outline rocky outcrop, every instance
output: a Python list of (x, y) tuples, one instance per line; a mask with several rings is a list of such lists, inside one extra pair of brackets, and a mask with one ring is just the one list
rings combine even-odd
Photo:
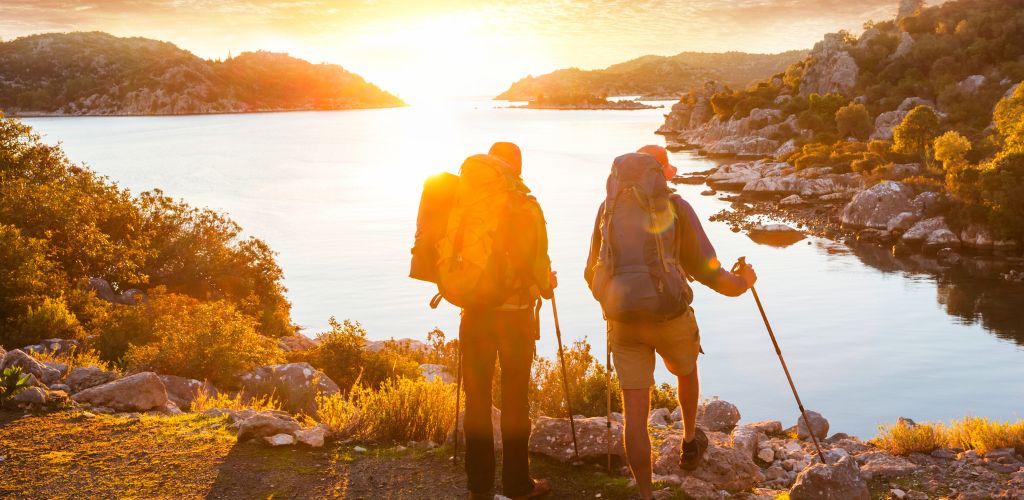
[(972, 95), (978, 92), (979, 89), (988, 81), (984, 75), (977, 74), (969, 76), (957, 84), (957, 89), (964, 94), (968, 95)]
[(90, 388), (105, 384), (115, 380), (119, 377), (118, 373), (104, 370), (97, 367), (75, 367), (69, 373), (66, 378), (66, 384), (70, 389), (72, 394), (77, 393)]
[(867, 484), (861, 477), (856, 461), (848, 457), (843, 457), (837, 463), (828, 465), (819, 463), (811, 466), (801, 472), (797, 477), (796, 482), (790, 492), (789, 497), (794, 500), (867, 500), (871, 497)]
[(655, 474), (674, 475), (681, 478), (692, 477), (710, 484), (719, 490), (736, 491), (747, 490), (765, 480), (761, 470), (745, 452), (725, 446), (725, 435), (712, 436), (712, 442), (695, 471), (683, 471), (679, 465), (680, 447), (682, 440), (682, 434), (677, 432), (667, 436), (659, 448), (658, 457), (654, 465)]
[(82, 348), (82, 344), (78, 340), (53, 338), (41, 341), (37, 344), (26, 346), (21, 349), (28, 354), (47, 353), (58, 355), (68, 355), (74, 352), (81, 352)]
[(211, 397), (216, 396), (217, 392), (215, 387), (207, 382), (171, 375), (159, 375), (166, 389), (170, 401), (180, 408), (185, 410), (189, 409), (198, 395), (202, 392)]
[(897, 21), (903, 20), (903, 19), (917, 15), (925, 5), (924, 0), (900, 0), (897, 15)]
[(826, 34), (823, 40), (815, 44), (810, 55), (809, 62), (800, 84), (799, 93), (805, 97), (813, 93), (823, 94), (835, 92), (848, 95), (854, 89), (859, 71), (856, 62), (847, 50), (847, 41), (841, 33)]
[(875, 128), (871, 135), (870, 139), (885, 140), (891, 140), (893, 137), (893, 131), (895, 127), (899, 125), (910, 111), (918, 106), (927, 106), (935, 109), (936, 107), (934, 102), (918, 97), (908, 97), (902, 101), (900, 105), (894, 110), (881, 113), (875, 118)]
[(129, 289), (117, 294), (108, 281), (102, 278), (93, 277), (89, 281), (89, 285), (96, 293), (98, 297), (110, 303), (126, 305), (135, 305), (140, 303), (145, 300), (145, 295), (141, 290), (135, 289)]
[(163, 384), (158, 376), (151, 372), (142, 372), (79, 392), (71, 396), (73, 400), (80, 403), (87, 403), (94, 406), (110, 408), (116, 411), (134, 412), (145, 411), (165, 407), (169, 401)]
[(914, 193), (912, 189), (902, 183), (891, 181), (884, 181), (857, 194), (844, 209), (840, 220), (844, 226), (855, 228), (863, 228), (886, 229), (890, 220), (902, 213), (915, 210), (912, 204)]
[(61, 379), (61, 372), (58, 370), (45, 365), (20, 349), (16, 349), (5, 353), (0, 363), (0, 370), (12, 367), (20, 367), (23, 373), (30, 374), (35, 377), (44, 384), (48, 385), (60, 383)]
[(894, 52), (890, 57), (894, 59), (902, 57), (909, 53), (915, 42), (912, 36), (906, 32), (901, 32), (900, 36), (900, 40)]
[[(596, 461), (603, 460), (610, 450), (612, 454), (621, 458), (625, 456), (623, 445), (623, 426), (617, 422), (611, 422), (611, 433), (609, 442), (607, 422), (606, 417), (574, 418), (579, 448), (579, 459)], [(568, 419), (546, 417), (542, 416), (535, 420), (529, 443), (530, 452), (542, 454), (563, 462), (568, 462), (574, 459), (573, 443)]]
[(946, 248), (959, 249), (960, 241), (956, 234), (949, 228), (944, 217), (939, 216), (919, 221), (904, 233), (901, 238), (902, 242), (913, 247), (919, 247), (926, 252), (931, 253)]
[(316, 397), (321, 394), (325, 395), (336, 394), (341, 391), (336, 383), (325, 374), (307, 363), (303, 362), (258, 367), (240, 378), (245, 397), (263, 397), (272, 396), (278, 399), (286, 410), (297, 413), (301, 412), (313, 417), (317, 415)]
[(301, 334), (296, 334), (278, 339), (278, 345), (281, 350), (285, 352), (307, 351), (316, 348), (319, 344), (316, 340)]

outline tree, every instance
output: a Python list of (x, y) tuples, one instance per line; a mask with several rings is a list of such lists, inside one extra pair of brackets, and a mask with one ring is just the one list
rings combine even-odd
[(931, 107), (920, 105), (910, 111), (899, 125), (894, 129), (893, 134), (894, 143), (893, 150), (898, 153), (915, 155), (924, 160), (928, 158), (927, 153), (931, 146), (932, 141), (939, 132), (939, 120), (937, 115)]
[(944, 168), (947, 172), (960, 168), (966, 163), (966, 154), (971, 150), (972, 146), (970, 142), (967, 138), (955, 131), (949, 131), (934, 139), (933, 146), (933, 156), (936, 161), (941, 162)]
[(983, 201), (989, 211), (989, 221), (1001, 236), (1013, 238), (1019, 241), (1024, 241), (1024, 203), (1020, 200), (1024, 200), (1024, 151), (1003, 152), (981, 170), (981, 185)]
[(867, 109), (863, 104), (857, 103), (852, 103), (841, 108), (835, 113), (835, 120), (840, 137), (846, 137), (851, 136), (861, 140), (866, 140), (873, 130), (873, 124)]
[(1012, 94), (1000, 100), (994, 114), (993, 120), (1002, 139), (1005, 150), (1024, 150), (1024, 82), (1021, 83)]

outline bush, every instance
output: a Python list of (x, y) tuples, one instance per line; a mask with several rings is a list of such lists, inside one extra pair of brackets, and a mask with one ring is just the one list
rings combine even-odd
[(1002, 153), (981, 170), (981, 195), (984, 205), (989, 209), (989, 221), (1001, 236), (1015, 239), (1019, 241), (1024, 241), (1024, 172), (1024, 150), (1016, 152)]
[(855, 103), (851, 103), (837, 110), (835, 117), (838, 133), (840, 137), (854, 137), (861, 140), (865, 140), (872, 133), (874, 126), (867, 109), (863, 104)]
[(48, 252), (45, 241), (23, 236), (20, 230), (13, 226), (0, 224), (0, 345), (15, 347), (32, 344), (48, 336), (39, 337), (39, 332), (27, 334), (16, 325), (32, 307), (38, 307), (51, 296), (61, 292), (62, 280), (55, 266), (47, 257)]
[[(565, 352), (566, 373), (568, 377), (573, 413), (588, 416), (598, 416), (607, 414), (608, 379), (606, 367), (593, 357), (590, 351), (590, 347), (585, 338), (575, 341)], [(534, 364), (533, 381), (533, 395), (531, 399), (531, 414), (536, 415), (545, 415), (553, 417), (565, 417), (567, 413), (561, 370), (557, 360), (538, 358)], [(612, 401), (612, 411), (621, 411), (622, 406), (620, 386), (617, 377), (613, 376), (611, 381)]]
[(652, 409), (662, 408), (666, 408), (671, 410), (679, 406), (678, 398), (676, 388), (666, 382), (651, 388), (651, 396), (650, 400)]
[(1002, 98), (997, 105), (993, 119), (1006, 150), (1010, 151), (1024, 149), (1024, 82), (1020, 83), (1012, 95)]
[(1024, 419), (1014, 423), (993, 421), (979, 417), (967, 417), (958, 421), (953, 421), (947, 425), (940, 423), (921, 423), (912, 426), (901, 420), (894, 425), (884, 425), (879, 427), (879, 435), (869, 442), (874, 445), (890, 453), (901, 455), (913, 453), (928, 453), (939, 448), (962, 448), (968, 450), (974, 450), (983, 455), (997, 448), (1024, 448)]
[(14, 322), (13, 327), (14, 332), (20, 342), (24, 345), (33, 344), (47, 338), (84, 339), (84, 330), (75, 316), (69, 310), (63, 298), (46, 297), (36, 306), (30, 306), (25, 314)]
[(368, 387), (375, 388), (388, 380), (399, 378), (421, 378), (420, 363), (417, 358), (422, 358), (424, 354), (412, 352), (409, 347), (392, 340), (385, 342), (383, 348), (375, 352), (366, 350), (366, 332), (359, 322), (353, 322), (349, 320), (340, 323), (332, 316), (329, 320), (330, 330), (318, 335), (319, 345), (308, 356), (308, 361), (337, 383), (343, 391), (348, 390), (358, 384)]
[(893, 129), (893, 151), (914, 156), (924, 160), (931, 156), (927, 154), (931, 147), (932, 142), (939, 132), (939, 122), (938, 117), (930, 107), (921, 105), (914, 108), (906, 115), (901, 123)]
[(392, 379), (386, 381), (376, 390), (356, 386), (346, 395), (337, 394), (317, 397), (318, 411), (322, 422), (346, 437), (375, 442), (388, 441), (403, 443), (412, 440), (430, 440), (436, 443), (443, 443), (454, 423), (456, 394), (454, 385), (436, 381), (405, 379)]
[(193, 413), (200, 414), (211, 409), (245, 410), (249, 409), (257, 411), (270, 410), (283, 411), (281, 404), (277, 399), (270, 395), (258, 397), (243, 398), (240, 392), (232, 396), (225, 392), (217, 392), (214, 396), (209, 393), (204, 385), (198, 390), (189, 410)]
[(130, 371), (150, 371), (208, 381), (221, 388), (233, 388), (238, 386), (238, 376), (258, 366), (282, 362), (283, 357), (274, 340), (258, 334), (253, 320), (237, 311), (229, 303), (222, 301), (201, 303), (185, 301), (174, 302), (178, 307), (159, 316), (152, 330), (153, 342), (143, 345), (131, 345), (125, 355)]

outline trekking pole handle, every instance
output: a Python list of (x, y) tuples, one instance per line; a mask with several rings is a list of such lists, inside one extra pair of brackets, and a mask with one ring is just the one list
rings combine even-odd
[(736, 262), (730, 272), (736, 273), (740, 271), (748, 265), (745, 260), (745, 256), (740, 256)]

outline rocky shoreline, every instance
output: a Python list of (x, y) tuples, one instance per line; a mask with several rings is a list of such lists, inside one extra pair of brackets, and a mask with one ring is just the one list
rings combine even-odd
[(649, 105), (638, 101), (630, 100), (622, 101), (609, 101), (605, 103), (554, 104), (547, 104), (531, 102), (525, 105), (520, 105), (508, 106), (509, 109), (527, 109), (550, 110), (637, 110), (662, 108), (665, 106), (659, 105)]

